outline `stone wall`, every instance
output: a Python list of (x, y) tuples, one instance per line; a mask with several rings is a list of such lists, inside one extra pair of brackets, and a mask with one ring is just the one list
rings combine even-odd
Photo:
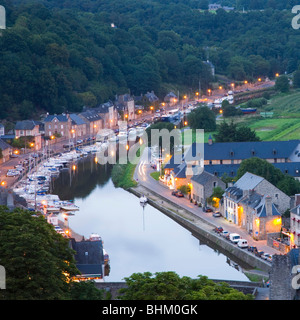
[(291, 264), (290, 259), (288, 255), (273, 255), (272, 262), (272, 267), (270, 273), (270, 291), (269, 296), (270, 300), (293, 300), (293, 294), (291, 284)]
[(284, 193), (266, 180), (265, 179), (255, 187), (255, 191), (263, 195), (268, 195), (272, 198), (272, 202), (278, 206), (278, 209), (280, 213), (284, 213), (286, 210), (290, 208), (291, 200), (291, 198)]

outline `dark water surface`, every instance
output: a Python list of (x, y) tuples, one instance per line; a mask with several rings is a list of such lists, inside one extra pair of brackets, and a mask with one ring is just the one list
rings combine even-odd
[(188, 276), (194, 278), (201, 274), (213, 279), (236, 280), (249, 280), (244, 274), (229, 264), (230, 260), (224, 255), (202, 243), (188, 231), (156, 209), (147, 204), (144, 213), (137, 197), (120, 188), (115, 188), (111, 180), (111, 166), (101, 166), (94, 161), (94, 157), (90, 156), (79, 162), (75, 171), (67, 170), (63, 171), (54, 183), (54, 193), (58, 194), (61, 199), (74, 199), (74, 203), (80, 207), (80, 211), (69, 217), (69, 227), (87, 238), (93, 233), (97, 233), (103, 238), (104, 246), (109, 255), (111, 271), (109, 276), (104, 279), (108, 281), (120, 281), (136, 272), (151, 272), (174, 271), (181, 276)]

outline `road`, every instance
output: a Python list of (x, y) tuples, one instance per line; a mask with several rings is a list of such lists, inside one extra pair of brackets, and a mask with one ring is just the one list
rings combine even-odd
[(234, 233), (235, 232), (241, 235), (242, 238), (247, 240), (250, 246), (256, 246), (258, 249), (270, 254), (279, 254), (281, 253), (277, 250), (268, 246), (266, 240), (261, 240), (257, 241), (252, 238), (245, 230), (221, 217), (216, 218), (212, 216), (212, 213), (207, 213), (203, 211), (201, 207), (196, 206), (192, 203), (186, 198), (178, 198), (172, 195), (170, 190), (165, 186), (162, 185), (157, 181), (150, 176), (150, 173), (155, 171), (151, 167), (148, 160), (151, 155), (149, 148), (145, 148), (144, 152), (141, 158), (139, 163), (136, 168), (134, 175), (134, 179), (140, 184), (150, 190), (173, 202), (197, 216), (206, 221), (216, 226), (217, 227), (221, 226), (222, 228), (230, 233)]

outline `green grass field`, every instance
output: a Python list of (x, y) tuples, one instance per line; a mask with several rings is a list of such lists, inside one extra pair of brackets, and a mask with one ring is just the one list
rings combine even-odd
[[(232, 120), (235, 122), (241, 123), (256, 131), (257, 135), (263, 140), (268, 141), (272, 141), (279, 140), (283, 141), (296, 139), (300, 139), (300, 92), (298, 89), (287, 94), (279, 94), (271, 98), (268, 102), (268, 104), (259, 109), (256, 116), (247, 116), (239, 117)], [(259, 116), (259, 112), (274, 112), (273, 118), (264, 118)], [(228, 121), (232, 121), (229, 117)]]

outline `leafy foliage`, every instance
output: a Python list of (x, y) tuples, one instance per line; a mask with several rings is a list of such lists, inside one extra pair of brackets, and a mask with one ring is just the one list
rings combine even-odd
[(232, 121), (228, 124), (227, 122), (223, 121), (217, 128), (217, 132), (214, 136), (216, 142), (235, 142), (254, 141), (258, 141), (260, 140), (256, 135), (255, 131), (251, 130), (249, 127), (243, 126), (239, 126), (239, 127), (233, 122)]
[(265, 160), (255, 157), (248, 159), (242, 161), (238, 170), (236, 180), (243, 176), (247, 172), (249, 172), (257, 175), (263, 177), (279, 189), (285, 193), (290, 196), (294, 195), (300, 192), (300, 182), (289, 175), (283, 173), (277, 168), (270, 163)]
[[(215, 65), (217, 73), (230, 76), (234, 79), (241, 80), (265, 76), (273, 76), (277, 73), (291, 72), (297, 69), (300, 58), (299, 50), (296, 50), (299, 39), (295, 30), (291, 29), (290, 23), (293, 16), (290, 11), (279, 11), (272, 8), (281, 9), (290, 8), (295, 1), (284, 2), (277, 0), (240, 0), (232, 5), (249, 10), (267, 8), (263, 11), (250, 11), (245, 14), (239, 11), (227, 12), (220, 10), (215, 13), (198, 10), (200, 5), (205, 7), (208, 1), (182, 0), (173, 1), (141, 0), (125, 0), (120, 3), (108, 0), (62, 0), (14, 1), (14, 5), (8, 0), (2, 2), (7, 10), (7, 27), (0, 38), (1, 65), (0, 70), (0, 117), (15, 120), (36, 116), (42, 112), (59, 113), (65, 111), (78, 112), (84, 104), (91, 107), (114, 98), (115, 94), (121, 94), (129, 91), (137, 96), (153, 89), (161, 99), (166, 93), (169, 85), (193, 90), (197, 89), (200, 81), (202, 90), (206, 90), (213, 79), (207, 65), (202, 62), (208, 59)], [(231, 0), (221, 3), (231, 5)]]
[(151, 272), (139, 273), (135, 273), (125, 279), (126, 283), (128, 287), (120, 290), (120, 299), (125, 300), (252, 300), (253, 296), (244, 294), (234, 289), (230, 288), (228, 284), (222, 283), (217, 284), (205, 276), (200, 276), (196, 279), (192, 279), (186, 276), (181, 278), (174, 272), (168, 271), (170, 272), (158, 272), (153, 275)]
[(211, 110), (207, 107), (199, 107), (201, 108), (194, 109), (188, 116), (188, 122), (191, 129), (203, 129), (207, 131), (215, 131), (216, 127), (216, 117), (213, 111)]
[(31, 212), (18, 209), (11, 212), (5, 207), (0, 207), (0, 247), (1, 265), (5, 266), (6, 274), (6, 290), (1, 290), (0, 299), (9, 299), (20, 300), (18, 299), (32, 300), (65, 299), (69, 297), (69, 292), (70, 286), (69, 281), (78, 271), (75, 266), (73, 252), (68, 245), (68, 241), (55, 231), (53, 227), (42, 217), (33, 217)]

